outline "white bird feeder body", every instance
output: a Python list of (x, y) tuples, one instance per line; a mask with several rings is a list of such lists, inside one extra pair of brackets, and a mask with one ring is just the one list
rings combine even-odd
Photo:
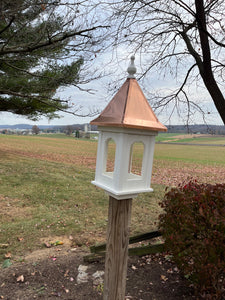
[[(131, 64), (128, 68), (129, 75), (126, 81), (111, 101), (103, 111), (100, 116), (90, 123), (98, 125), (99, 135), (97, 156), (95, 180), (91, 183), (103, 189), (111, 196), (118, 200), (132, 198), (136, 196), (140, 193), (154, 191), (150, 186), (154, 153), (155, 137), (159, 131), (165, 131), (168, 129), (158, 121), (135, 78), (134, 79), (135, 68), (133, 62), (135, 58), (131, 57)], [(139, 174), (132, 173), (133, 146), (137, 143), (143, 144), (142, 163)], [(110, 141), (114, 141), (115, 145), (115, 156), (113, 170), (107, 170), (107, 164), (109, 149), (109, 145)]]
[[(119, 200), (122, 199), (132, 198), (143, 192), (151, 192), (153, 188), (150, 188), (155, 140), (156, 131), (142, 131), (141, 136), (139, 130), (134, 129), (107, 127), (99, 127), (99, 136), (97, 158), (95, 180), (91, 183), (103, 189), (115, 198)], [(133, 147), (135, 143), (139, 143), (143, 144), (142, 163), (140, 175), (132, 173), (132, 167)], [(115, 153), (114, 166), (112, 171), (107, 171), (107, 163), (109, 148), (109, 143), (114, 140), (115, 146)]]

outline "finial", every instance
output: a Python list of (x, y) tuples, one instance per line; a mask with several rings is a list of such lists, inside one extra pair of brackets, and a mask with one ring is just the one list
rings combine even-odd
[(131, 57), (131, 61), (129, 67), (128, 65), (127, 72), (129, 73), (128, 78), (135, 78), (134, 74), (136, 73), (136, 68), (134, 64), (135, 57), (133, 54)]

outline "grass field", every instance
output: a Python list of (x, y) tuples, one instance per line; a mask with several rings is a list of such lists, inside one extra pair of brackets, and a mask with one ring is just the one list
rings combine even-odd
[(173, 142), (197, 144), (212, 144), (225, 145), (225, 136), (218, 136), (207, 134), (184, 134), (176, 133), (178, 134), (170, 133), (158, 133), (160, 134), (156, 137), (156, 141), (161, 142)]
[[(43, 242), (61, 240), (70, 237), (74, 246), (89, 245), (105, 241), (107, 219), (108, 197), (103, 190), (97, 188), (90, 183), (94, 178), (97, 141), (79, 140), (67, 137), (45, 136), (14, 136), (0, 135), (0, 260), (4, 259), (5, 254), (10, 252), (13, 257), (23, 257), (26, 251), (43, 248)], [(152, 180), (153, 193), (139, 195), (133, 202), (131, 234), (150, 231), (157, 228), (157, 222), (160, 211), (159, 203), (163, 196), (166, 185), (174, 185), (190, 177), (194, 177), (203, 182), (224, 182), (225, 166), (225, 148), (217, 147), (156, 144)]]

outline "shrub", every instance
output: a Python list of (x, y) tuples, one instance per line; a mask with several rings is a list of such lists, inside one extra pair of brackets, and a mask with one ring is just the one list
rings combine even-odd
[(191, 181), (186, 184), (179, 185), (178, 187), (170, 189), (165, 195), (161, 205), (164, 209), (165, 213), (160, 216), (160, 228), (165, 239), (165, 245), (168, 250), (172, 252), (175, 261), (180, 269), (185, 275), (185, 277), (191, 280), (197, 292), (205, 299), (225, 299), (225, 184), (218, 184), (214, 185), (206, 184), (199, 184), (195, 181)]

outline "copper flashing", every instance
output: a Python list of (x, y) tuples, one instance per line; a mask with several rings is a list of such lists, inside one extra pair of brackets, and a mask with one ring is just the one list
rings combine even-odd
[(91, 124), (101, 126), (123, 127), (141, 129), (157, 131), (167, 131), (167, 129), (164, 125), (159, 122), (148, 102), (143, 93), (136, 79), (134, 78), (128, 78), (113, 98), (99, 116), (91, 122)]

